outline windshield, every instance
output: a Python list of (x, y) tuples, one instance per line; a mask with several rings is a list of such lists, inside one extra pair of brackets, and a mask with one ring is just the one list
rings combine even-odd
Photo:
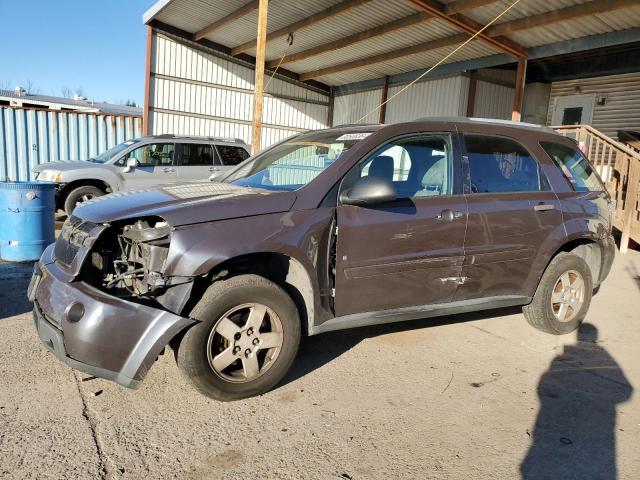
[(90, 161), (98, 163), (104, 163), (120, 153), (132, 145), (139, 142), (136, 140), (130, 140), (115, 146), (103, 152), (94, 158), (90, 158)]
[(321, 131), (296, 137), (277, 145), (243, 164), (223, 181), (237, 185), (270, 190), (295, 191), (306, 185), (328, 167), (357, 142), (369, 136), (372, 132), (354, 132), (350, 133)]

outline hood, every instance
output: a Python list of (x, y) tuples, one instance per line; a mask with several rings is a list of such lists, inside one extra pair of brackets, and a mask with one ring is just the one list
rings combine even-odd
[(207, 182), (208, 183), (178, 184), (151, 188), (146, 190), (123, 192), (106, 195), (84, 203), (76, 208), (73, 215), (95, 223), (103, 223), (149, 216), (159, 216), (173, 226), (185, 225), (234, 218), (289, 211), (297, 198), (294, 192), (272, 192), (227, 184)]
[(66, 161), (50, 162), (37, 165), (33, 167), (32, 172), (38, 173), (44, 170), (54, 170), (63, 171), (76, 170), (79, 168), (91, 168), (97, 166), (103, 165), (104, 164), (95, 163), (84, 160), (79, 161)]

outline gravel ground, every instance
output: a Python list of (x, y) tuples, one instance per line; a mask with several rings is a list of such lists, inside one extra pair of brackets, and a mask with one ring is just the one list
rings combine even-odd
[(293, 371), (279, 388), (260, 397), (232, 403), (216, 403), (196, 393), (179, 375), (170, 351), (160, 358), (139, 390), (127, 390), (112, 383), (73, 372), (41, 347), (34, 331), (25, 292), (31, 267), (0, 265), (0, 478), (91, 478), (324, 479), (435, 478), (439, 479), (640, 478), (640, 403), (635, 388), (640, 388), (640, 251), (617, 257), (611, 276), (596, 295), (579, 341), (574, 334), (556, 338), (530, 329), (517, 309), (511, 309), (332, 333), (305, 340)]

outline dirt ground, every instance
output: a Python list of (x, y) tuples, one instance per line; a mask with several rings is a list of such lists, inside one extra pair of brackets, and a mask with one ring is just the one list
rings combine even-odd
[(617, 256), (611, 276), (594, 298), (587, 322), (578, 334), (556, 337), (540, 333), (528, 326), (517, 308), (332, 333), (304, 340), (295, 368), (280, 387), (262, 396), (233, 403), (217, 403), (196, 393), (179, 375), (170, 351), (160, 358), (139, 390), (127, 390), (112, 383), (73, 372), (38, 344), (25, 294), (30, 266), (0, 265), (0, 479), (44, 478), (325, 479), (495, 479), (640, 478), (640, 339), (640, 252)]

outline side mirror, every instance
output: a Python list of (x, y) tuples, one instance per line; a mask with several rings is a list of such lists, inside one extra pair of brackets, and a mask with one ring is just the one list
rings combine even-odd
[(125, 166), (123, 169), (123, 173), (127, 173), (131, 171), (137, 167), (138, 163), (137, 159), (134, 157), (128, 157), (125, 162)]
[(383, 178), (372, 176), (360, 178), (351, 189), (340, 196), (341, 203), (345, 205), (370, 205), (393, 201), (397, 199), (397, 192), (392, 182)]

